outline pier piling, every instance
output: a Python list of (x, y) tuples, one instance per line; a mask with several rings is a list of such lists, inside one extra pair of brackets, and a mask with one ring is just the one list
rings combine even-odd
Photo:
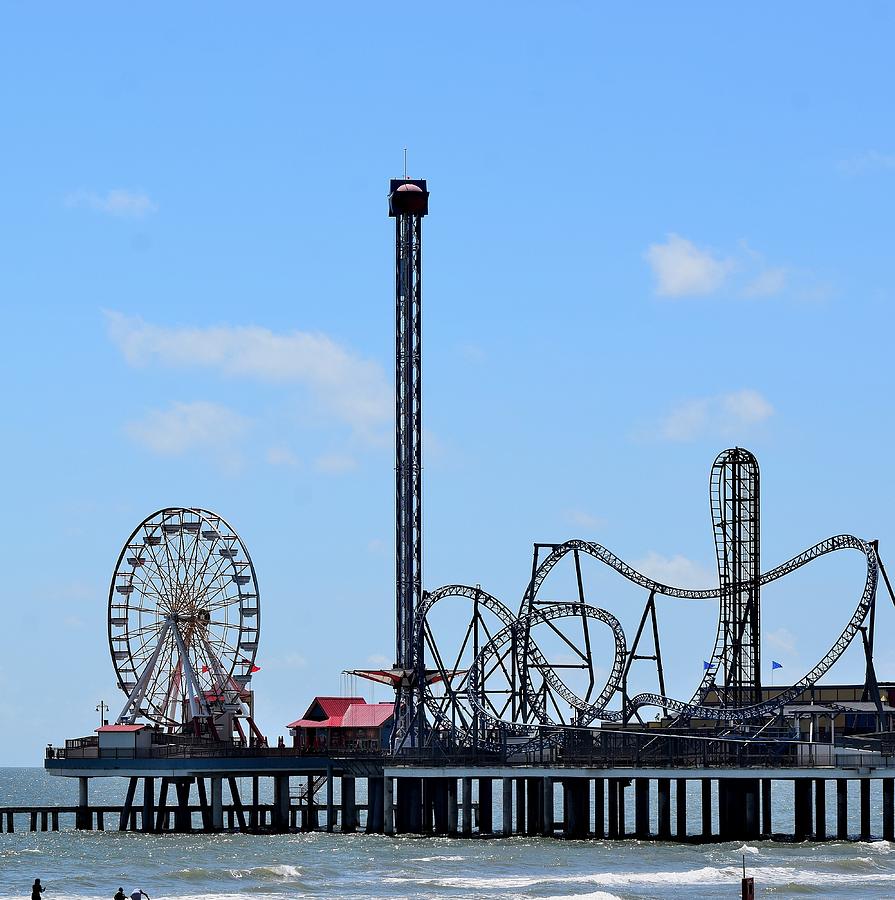
[(687, 779), (679, 777), (676, 781), (676, 818), (675, 835), (678, 840), (685, 840), (687, 835)]
[(502, 819), (501, 828), (503, 836), (510, 836), (513, 832), (513, 779), (505, 777), (501, 779), (502, 783)]
[(819, 778), (815, 780), (814, 784), (815, 790), (815, 797), (814, 816), (815, 822), (814, 833), (816, 841), (822, 841), (826, 840), (826, 779)]
[(895, 841), (895, 781), (891, 778), (884, 778), (882, 781), (882, 797), (883, 839), (887, 841)]
[(860, 838), (863, 842), (871, 840), (871, 819), (870, 792), (871, 784), (869, 779), (865, 778), (860, 780)]
[(480, 835), (489, 835), (493, 833), (493, 780), (489, 777), (480, 777), (478, 780), (478, 830)]

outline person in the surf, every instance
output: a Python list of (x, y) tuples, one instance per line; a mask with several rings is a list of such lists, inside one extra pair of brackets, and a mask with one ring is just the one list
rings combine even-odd
[(114, 894), (113, 900), (127, 900), (127, 897), (124, 892), (122, 887), (119, 887), (118, 891)]
[(130, 896), (131, 900), (142, 900), (145, 896), (146, 900), (150, 900), (149, 895), (140, 889), (137, 889), (132, 892)]
[(41, 895), (45, 888), (41, 883), (40, 878), (36, 878), (32, 886), (31, 893), (31, 900), (41, 900)]

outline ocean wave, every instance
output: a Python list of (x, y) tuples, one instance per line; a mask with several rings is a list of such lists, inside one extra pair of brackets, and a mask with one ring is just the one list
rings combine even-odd
[(540, 900), (623, 900), (617, 895), (601, 891), (596, 892), (553, 895), (544, 897)]
[(248, 868), (227, 868), (215, 869), (203, 867), (194, 867), (170, 872), (169, 877), (189, 881), (201, 881), (213, 878), (228, 877), (238, 879), (253, 878), (259, 880), (273, 880), (282, 881), (300, 878), (302, 873), (299, 866), (280, 864), (278, 865), (260, 866)]
[[(686, 886), (725, 884), (737, 885), (742, 876), (741, 866), (730, 865), (726, 866), (706, 866), (694, 869), (675, 871), (617, 872), (583, 873), (575, 875), (505, 876), (462, 876), (386, 877), (383, 882), (426, 885), (431, 887), (488, 890), (521, 889), (554, 885), (593, 885), (603, 888), (671, 885)], [(754, 867), (748, 872), (755, 877), (757, 885), (778, 887), (793, 884), (805, 886), (831, 884), (854, 885), (895, 881), (895, 873), (844, 873), (775, 866)]]

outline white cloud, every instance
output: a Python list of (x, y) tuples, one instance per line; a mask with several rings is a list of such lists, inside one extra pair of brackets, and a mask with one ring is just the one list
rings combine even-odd
[(646, 556), (632, 563), (633, 568), (652, 579), (668, 586), (695, 589), (707, 589), (716, 587), (718, 582), (717, 573), (698, 563), (680, 554), (668, 557), (651, 550)]
[(859, 175), (871, 171), (890, 170), (895, 169), (895, 153), (882, 153), (874, 149), (865, 153), (857, 155), (839, 162), (838, 166), (841, 171), (849, 175)]
[(797, 657), (796, 638), (786, 627), (782, 627), (775, 630), (765, 632), (764, 637), (767, 644), (772, 647), (783, 655), (790, 657)]
[(328, 474), (342, 474), (353, 471), (357, 468), (358, 464), (356, 459), (348, 454), (334, 453), (322, 455), (315, 460), (315, 468), (319, 471)]
[(152, 410), (141, 419), (127, 423), (125, 430), (132, 439), (157, 455), (166, 456), (179, 456), (190, 452), (201, 451), (229, 469), (237, 466), (240, 460), (234, 446), (250, 426), (249, 420), (228, 408), (210, 402), (198, 401), (189, 403), (175, 402), (167, 410)]
[(292, 467), (297, 467), (301, 465), (301, 461), (297, 455), (289, 448), (283, 445), (275, 445), (268, 449), (266, 455), (266, 460), (270, 465)]
[(378, 431), (391, 419), (392, 394), (381, 365), (360, 357), (324, 334), (298, 331), (278, 334), (259, 326), (229, 326), (165, 328), (116, 312), (105, 312), (109, 335), (130, 365), (139, 366), (154, 364), (179, 368), (207, 368), (234, 377), (247, 377), (275, 383), (298, 384), (306, 388), (318, 406), (328, 415), (351, 426), (357, 433), (369, 439), (379, 439)]
[(687, 401), (677, 406), (661, 421), (658, 431), (660, 438), (672, 441), (689, 441), (704, 437), (730, 437), (737, 436), (766, 420), (774, 414), (774, 408), (762, 394), (752, 389), (743, 389), (706, 398), (699, 398)]
[(652, 269), (655, 277), (657, 295), (671, 297), (714, 294), (721, 287), (734, 266), (733, 260), (714, 256), (709, 250), (700, 248), (685, 238), (671, 232), (664, 244), (651, 244), (644, 256)]
[(728, 296), (755, 298), (777, 296), (789, 287), (794, 274), (797, 281), (810, 280), (810, 273), (800, 273), (786, 266), (769, 265), (762, 254), (754, 249), (744, 240), (739, 241), (734, 251), (723, 256), (696, 245), (691, 241), (672, 232), (664, 244), (652, 244), (643, 256), (651, 266), (656, 282), (656, 294), (667, 297), (704, 296), (716, 293), (724, 288)]
[(392, 666), (392, 661), (387, 656), (380, 654), (372, 654), (367, 657), (367, 662), (369, 665), (383, 668), (388, 668)]
[(787, 282), (787, 270), (783, 267), (770, 267), (761, 271), (741, 289), (744, 297), (764, 297), (773, 296), (780, 293), (785, 289)]
[(306, 657), (299, 653), (295, 652), (289, 652), (279, 656), (269, 657), (264, 660), (263, 669), (267, 669), (277, 671), (288, 671), (301, 670), (307, 668), (308, 663)]
[(605, 520), (599, 517), (582, 510), (567, 510), (565, 514), (566, 520), (571, 524), (577, 527), (588, 529), (596, 529), (605, 525)]
[(158, 208), (146, 192), (140, 190), (112, 189), (103, 194), (92, 191), (80, 190), (70, 193), (65, 200), (67, 206), (75, 208), (85, 208), (110, 215), (125, 218), (141, 218), (156, 212)]

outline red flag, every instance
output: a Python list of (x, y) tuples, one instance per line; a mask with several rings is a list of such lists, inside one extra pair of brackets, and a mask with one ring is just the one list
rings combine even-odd
[(209, 667), (207, 665), (203, 665), (201, 669), (202, 674), (203, 673), (207, 673), (209, 671)]
[(252, 665), (251, 670), (252, 673), (259, 671), (261, 667), (257, 665)]

